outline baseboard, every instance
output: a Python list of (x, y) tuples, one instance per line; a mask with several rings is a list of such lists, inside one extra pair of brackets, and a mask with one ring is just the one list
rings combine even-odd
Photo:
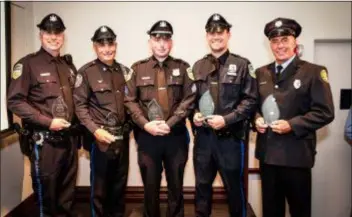
[[(126, 188), (126, 195), (125, 193), (126, 202), (131, 203), (142, 203), (143, 201), (144, 195), (144, 191), (143, 186), (130, 186)], [(90, 198), (90, 187), (88, 186), (77, 186), (76, 189), (76, 198), (77, 202), (88, 202)], [(216, 203), (225, 203), (226, 201), (226, 196), (225, 189), (222, 187), (213, 187), (213, 202)], [(192, 203), (194, 202), (195, 194), (195, 187), (184, 187), (183, 190), (184, 195), (184, 199), (186, 203)], [(160, 201), (162, 202), (166, 202), (167, 198), (167, 188), (165, 187), (161, 187), (160, 192)]]
[[(36, 203), (35, 199), (34, 194), (32, 194), (24, 200), (9, 213), (3, 217), (22, 217), (26, 216), (26, 214), (35, 212), (36, 208)], [(142, 203), (144, 196), (144, 191), (143, 186), (130, 186), (126, 188), (126, 193), (125, 195), (127, 203)], [(76, 186), (76, 203), (89, 203), (90, 199), (90, 186)], [(223, 187), (213, 187), (213, 203), (226, 203), (226, 195), (225, 191)], [(193, 203), (195, 194), (195, 187), (184, 187), (183, 190), (185, 203)], [(161, 187), (160, 192), (160, 202), (166, 202), (167, 198), (167, 187)]]

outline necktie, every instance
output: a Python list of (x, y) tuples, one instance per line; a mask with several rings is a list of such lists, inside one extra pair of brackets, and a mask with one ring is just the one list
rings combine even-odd
[(166, 120), (168, 117), (169, 109), (168, 100), (167, 87), (165, 75), (165, 71), (163, 69), (162, 64), (159, 64), (159, 68), (157, 72), (157, 92), (158, 100), (157, 100), (162, 109), (164, 113), (164, 119)]
[(276, 81), (280, 80), (281, 74), (283, 68), (282, 65), (278, 65), (277, 67), (276, 65)]
[(113, 68), (110, 68), (110, 71), (112, 75), (112, 79), (113, 91), (115, 100), (116, 108), (117, 106), (117, 111), (118, 119), (120, 123), (124, 123), (125, 119), (123, 103), (119, 99), (120, 94), (122, 94), (121, 89), (121, 76), (119, 76), (119, 72), (114, 70)]

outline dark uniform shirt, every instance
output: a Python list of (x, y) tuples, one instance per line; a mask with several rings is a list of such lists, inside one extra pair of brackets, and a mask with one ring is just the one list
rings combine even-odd
[[(164, 61), (162, 66), (165, 72), (165, 76), (167, 85), (167, 90), (169, 110), (169, 116), (165, 118), (166, 123), (171, 127), (187, 117), (195, 106), (193, 105), (195, 97), (196, 87), (194, 84), (193, 77), (187, 73), (187, 68), (189, 68), (189, 64), (180, 59), (176, 59), (170, 56)], [(147, 105), (152, 100), (157, 98), (157, 87), (156, 83), (157, 78), (156, 76), (157, 72), (160, 68), (158, 61), (153, 57), (140, 61), (132, 65), (132, 68), (134, 72), (131, 76), (131, 80), (127, 81), (128, 91), (125, 100), (125, 104), (131, 114), (133, 120), (142, 130), (147, 122), (149, 122), (147, 113), (148, 113)]]
[[(64, 100), (63, 89), (68, 88), (72, 89), (74, 85), (75, 73), (76, 70), (72, 63), (70, 65), (65, 61), (63, 57), (54, 57), (42, 48), (38, 52), (28, 55), (17, 62), (13, 69), (11, 82), (8, 91), (8, 106), (10, 110), (21, 118), (24, 122), (33, 124), (41, 127), (48, 128), (50, 125), (53, 118), (53, 105), (61, 96)], [(72, 103), (65, 102), (64, 108), (73, 113), (74, 109)], [(61, 84), (58, 72), (60, 67), (60, 76), (65, 80), (65, 84)], [(67, 121), (71, 122), (73, 117), (71, 113)], [(72, 91), (70, 96), (72, 101)]]
[[(313, 64), (302, 60), (296, 57), (282, 72), (279, 80), (276, 80), (275, 71), (275, 62), (264, 66), (256, 70), (256, 74), (260, 97), (259, 96), (260, 106), (262, 105), (267, 96), (273, 94), (275, 100), (278, 105), (280, 113), (279, 119), (287, 120), (293, 130), (286, 134), (281, 134), (271, 133), (269, 137), (268, 131), (263, 134), (258, 134), (257, 138), (256, 157), (265, 163), (269, 164), (285, 166), (306, 167), (312, 167), (314, 163), (314, 157), (316, 153), (316, 130), (331, 122), (334, 117), (334, 109), (330, 87), (327, 77), (327, 72), (325, 67)], [(263, 116), (260, 109), (256, 117)]]
[(124, 76), (130, 72), (131, 70), (119, 63), (114, 62), (112, 66), (109, 66), (103, 63), (98, 59), (97, 59), (88, 63), (79, 69), (75, 86), (74, 95), (74, 100), (76, 108), (76, 114), (83, 125), (92, 133), (102, 126), (109, 127), (116, 127), (124, 124), (126, 117), (123, 103), (125, 90), (125, 81)]
[[(227, 127), (233, 127), (240, 122), (250, 118), (255, 111), (257, 104), (257, 88), (255, 79), (250, 74), (250, 70), (252, 70), (252, 66), (248, 60), (237, 55), (227, 52), (218, 58), (216, 58), (210, 54), (195, 63), (193, 69), (195, 79), (198, 89), (198, 100), (204, 92), (211, 89), (211, 83), (217, 83), (217, 96), (212, 95), (215, 106), (215, 114), (224, 116)], [(243, 126), (239, 123), (238, 130)]]

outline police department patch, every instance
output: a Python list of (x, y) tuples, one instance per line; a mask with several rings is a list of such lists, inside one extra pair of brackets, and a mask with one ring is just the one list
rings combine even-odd
[(186, 69), (188, 77), (192, 80), (194, 80), (194, 75), (192, 71), (192, 69), (191, 67), (187, 68), (187, 71)]
[(327, 72), (324, 68), (322, 71), (321, 69), (320, 75), (323, 81), (326, 81), (324, 82), (329, 83), (328, 78)]
[(14, 79), (16, 79), (22, 75), (23, 65), (20, 63), (19, 63), (15, 65), (11, 74), (11, 77)]
[(134, 72), (133, 69), (129, 69), (128, 71), (126, 70), (123, 71), (124, 77), (126, 82), (130, 80), (131, 80), (132, 76)]
[(74, 87), (76, 88), (81, 87), (79, 86), (83, 83), (82, 82), (83, 79), (81, 74), (78, 74), (76, 77), (76, 79)]
[(252, 78), (256, 79), (256, 76), (255, 71), (251, 63), (250, 65), (249, 63), (248, 67), (249, 73)]

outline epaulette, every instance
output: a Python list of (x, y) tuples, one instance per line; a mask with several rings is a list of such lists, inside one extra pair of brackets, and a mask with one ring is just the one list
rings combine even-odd
[(73, 65), (73, 60), (72, 55), (68, 54), (66, 54), (63, 56), (62, 57), (67, 64), (69, 65)]
[(92, 61), (91, 61), (82, 66), (79, 70), (81, 72), (86, 70), (96, 64), (96, 61), (94, 60)]
[(176, 58), (172, 57), (172, 59), (176, 62), (189, 66), (189, 63), (183, 60), (184, 59)]
[(148, 58), (141, 60), (138, 61), (133, 64), (132, 67), (140, 64), (145, 63), (149, 61), (151, 57), (148, 57)]

